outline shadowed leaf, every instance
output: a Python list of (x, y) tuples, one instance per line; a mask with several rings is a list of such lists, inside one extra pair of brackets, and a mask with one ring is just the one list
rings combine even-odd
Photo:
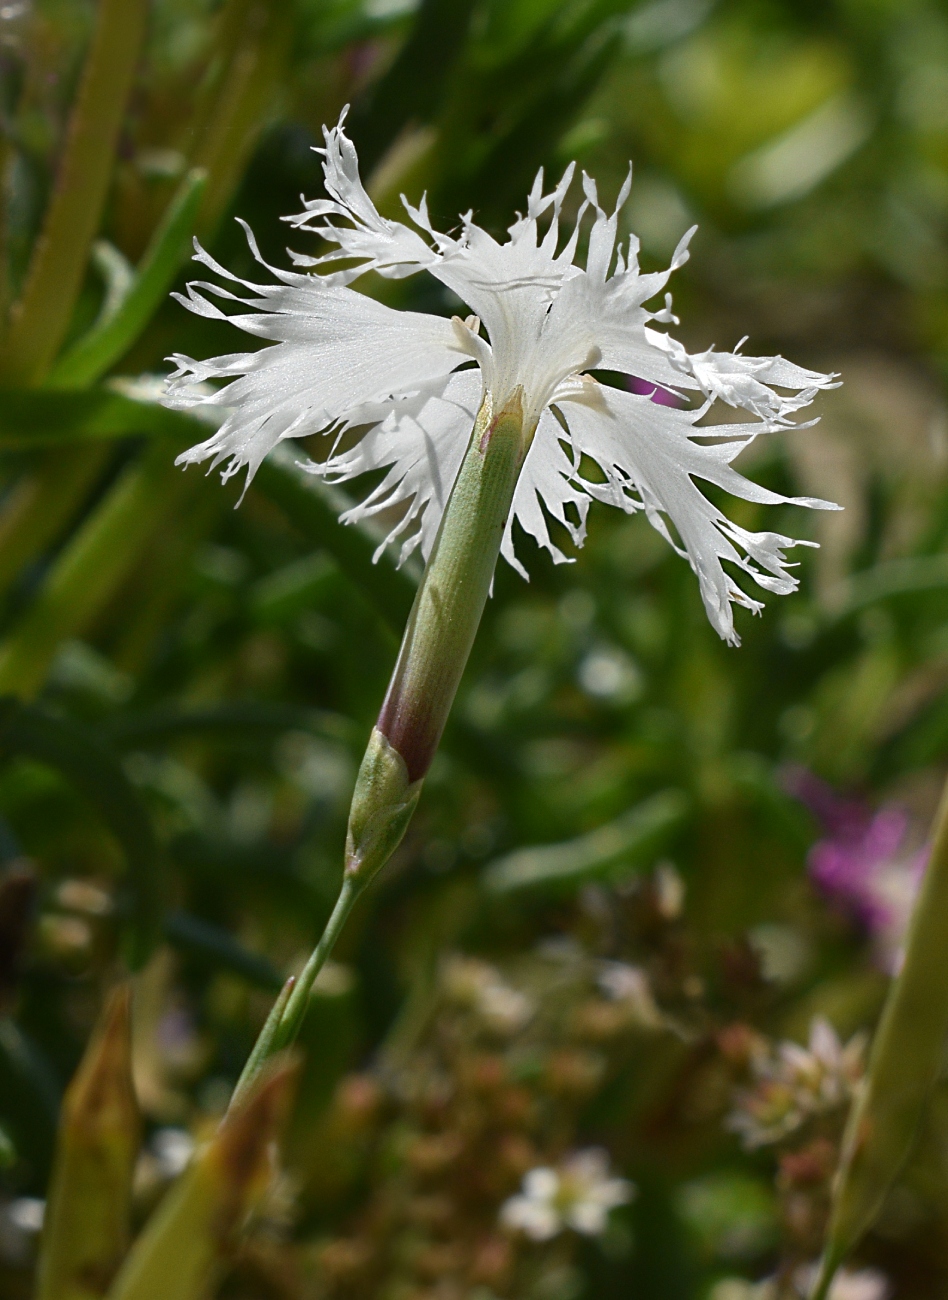
[(80, 724), (51, 716), (11, 698), (0, 699), (0, 755), (5, 758), (27, 757), (52, 766), (96, 808), (124, 850), (128, 871), (124, 893), (124, 911), (127, 924), (126, 956), (134, 969), (145, 961), (157, 937), (160, 891), (157, 846), (148, 815), (114, 754)]
[(152, 1217), (137, 1240), (109, 1294), (109, 1300), (200, 1300), (213, 1294), (213, 1287), (224, 1262), (234, 1247), (245, 1218), (266, 1184), (270, 1168), (269, 1149), (285, 1119), (297, 1071), (295, 1064), (285, 1059), (274, 1061), (259, 1078), (241, 1105), (230, 1111), (212, 1140), (203, 1148)]
[(65, 1095), (62, 1108), (55, 1162), (44, 1227), (38, 1278), (37, 1300), (97, 1300), (105, 1295), (127, 1250), (130, 1237), (132, 1178), (140, 1141), (140, 1124), (131, 1071), (130, 991), (127, 985), (112, 992), (78, 1070)]

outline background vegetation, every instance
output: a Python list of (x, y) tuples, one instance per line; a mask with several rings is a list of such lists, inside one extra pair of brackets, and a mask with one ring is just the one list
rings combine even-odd
[[(144, 402), (172, 350), (203, 357), (238, 347), (228, 325), (191, 317), (165, 295), (184, 280), (191, 232), (239, 274), (253, 271), (235, 213), (251, 222), (266, 257), (286, 266), (284, 215), (319, 189), (319, 131), (344, 105), (373, 198), (390, 215), (426, 190), (436, 222), (472, 207), (486, 227), (502, 233), (541, 164), (555, 172), (575, 157), (613, 197), (632, 157), (636, 179), (623, 222), (641, 236), (645, 266), (660, 266), (693, 220), (701, 229), (674, 288), (687, 346), (748, 347), (844, 375), (845, 387), (819, 400), (822, 424), (754, 453), (760, 481), (842, 501), (845, 514), (816, 517), (729, 504), (740, 524), (818, 538), (823, 549), (801, 555), (802, 591), (738, 622), (745, 645), (730, 651), (708, 627), (691, 573), (644, 521), (594, 507), (586, 550), (559, 570), (522, 538), (531, 584), (502, 567), (444, 743), (404, 846), (361, 907), (319, 985), (304, 1032), (305, 1062), (283, 1155), (243, 1236), (223, 1244), (215, 1284), (230, 1298), (741, 1300), (765, 1276), (796, 1296), (797, 1270), (817, 1256), (850, 1076), (822, 1060), (835, 1094), (773, 1064), (777, 1041), (807, 1043), (814, 1017), (826, 1017), (844, 1043), (877, 1019), (948, 754), (948, 438), (942, 374), (948, 355), (948, 13), (931, 0), (153, 0), (137, 54), (133, 6), (107, 81), (117, 104), (84, 102), (92, 143), (75, 142), (97, 6), (84, 0), (11, 0), (0, 7), (1, 308), (7, 321), (0, 401), (0, 991), (0, 1294), (29, 1295), (61, 1101), (109, 989), (126, 967), (135, 970), (134, 1079), (145, 1126), (131, 1216), (142, 1225), (198, 1139), (212, 1131), (275, 992), (318, 935), (336, 893), (351, 782), (386, 683), (417, 574), (371, 563), (374, 539), (334, 523), (342, 500), (275, 456), (234, 511), (237, 488), (171, 466), (195, 426)], [(948, 1296), (948, 1089), (939, 1087), (923, 1135), (858, 1262), (881, 1271), (905, 1299)], [(529, 1169), (601, 1145), (638, 1194), (594, 1241), (566, 1229), (542, 1243), (500, 1228), (499, 1211)], [(397, 306), (455, 311), (439, 285), (376, 282), (367, 289)], [(845, 882), (826, 867), (834, 852), (850, 867)]]

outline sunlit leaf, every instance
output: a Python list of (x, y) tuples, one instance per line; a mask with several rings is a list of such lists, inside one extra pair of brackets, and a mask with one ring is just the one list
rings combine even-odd
[(624, 875), (637, 868), (643, 868), (666, 844), (686, 818), (688, 803), (681, 791), (666, 790), (651, 797), (610, 823), (570, 841), (521, 849), (493, 862), (484, 871), (484, 884), (491, 893), (504, 894), (530, 889), (574, 888), (586, 881)]

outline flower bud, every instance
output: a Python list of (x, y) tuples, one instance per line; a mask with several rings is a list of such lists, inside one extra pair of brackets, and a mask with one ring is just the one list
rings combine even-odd
[(359, 770), (350, 813), (346, 845), (346, 876), (367, 883), (386, 862), (400, 842), (420, 796), (422, 780), (410, 781), (405, 761), (378, 729), (374, 728)]

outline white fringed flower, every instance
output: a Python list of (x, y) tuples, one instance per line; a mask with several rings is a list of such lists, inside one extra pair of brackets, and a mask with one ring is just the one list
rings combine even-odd
[[(336, 483), (372, 470), (385, 472), (373, 491), (342, 518), (349, 523), (397, 506), (401, 513), (387, 540), (401, 540), (402, 561), (417, 547), (428, 557), (478, 409), (486, 398), (497, 412), (520, 389), (528, 447), (502, 545), (503, 556), (526, 577), (514, 550), (514, 520), (560, 563), (567, 559), (550, 534), (551, 517), (581, 546), (590, 500), (604, 501), (632, 513), (640, 510), (695, 570), (709, 617), (722, 638), (737, 645), (731, 602), (758, 612), (763, 606), (740, 588), (722, 562), (741, 568), (766, 590), (786, 594), (797, 586), (784, 550), (799, 543), (776, 533), (749, 531), (731, 522), (695, 485), (699, 478), (752, 502), (836, 508), (813, 498), (786, 498), (742, 478), (731, 462), (758, 435), (793, 426), (791, 417), (836, 379), (786, 362), (713, 351), (692, 355), (654, 324), (676, 323), (669, 300), (655, 313), (645, 308), (688, 257), (688, 232), (665, 272), (640, 274), (635, 239), (616, 249), (618, 213), (630, 190), (627, 181), (611, 216), (600, 207), (594, 181), (583, 175), (584, 198), (573, 232), (559, 249), (559, 214), (574, 171), (572, 165), (552, 192), (544, 195), (542, 171), (503, 245), (465, 216), (457, 237), (434, 230), (425, 207), (405, 205), (412, 227), (380, 216), (360, 181), (356, 151), (342, 128), (323, 131), (326, 198), (310, 201), (290, 225), (322, 236), (334, 248), (317, 258), (291, 254), (300, 272), (267, 267), (278, 283), (257, 284), (234, 277), (198, 246), (196, 260), (251, 294), (247, 299), (218, 284), (196, 282), (181, 301), (196, 314), (225, 320), (276, 345), (199, 362), (177, 354), (165, 401), (175, 408), (201, 407), (225, 417), (215, 435), (179, 458), (184, 463), (209, 460), (228, 477), (246, 466), (250, 476), (280, 440), (324, 434), (327, 453), (306, 468)], [(348, 287), (369, 269), (396, 280), (425, 270), (457, 294), (474, 313), (466, 321), (392, 309)], [(590, 370), (618, 372), (655, 388), (645, 394), (596, 382)], [(703, 417), (717, 400), (749, 414), (740, 423), (707, 425)], [(574, 264), (581, 221), (592, 213), (585, 267)], [(651, 400), (661, 394), (692, 394), (699, 400), (690, 409)], [(228, 316), (206, 294), (248, 309)], [(210, 393), (206, 381), (229, 381)], [(248, 228), (253, 255), (264, 264)]]
[(524, 1176), (521, 1192), (507, 1200), (501, 1208), (501, 1222), (509, 1228), (523, 1233), (535, 1241), (550, 1240), (567, 1228), (588, 1236), (600, 1236), (605, 1232), (611, 1210), (632, 1200), (635, 1193), (634, 1185), (628, 1180), (610, 1175), (608, 1155), (602, 1148), (589, 1148), (571, 1153), (557, 1168), (537, 1167)]

